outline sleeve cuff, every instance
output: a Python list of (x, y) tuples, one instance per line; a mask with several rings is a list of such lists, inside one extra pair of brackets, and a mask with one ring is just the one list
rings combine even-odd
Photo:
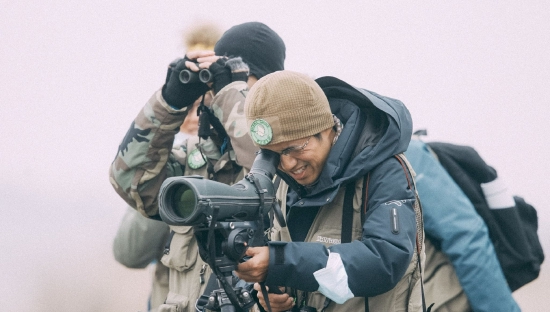
[(268, 274), (266, 278), (266, 285), (281, 286), (287, 285), (285, 283), (285, 273), (286, 269), (284, 261), (285, 257), (284, 253), (285, 251), (286, 242), (274, 241), (269, 242), (270, 261)]
[(171, 114), (177, 114), (186, 113), (187, 111), (192, 105), (181, 108), (182, 109), (169, 105), (163, 97), (162, 94), (162, 89), (161, 89), (156, 92), (156, 100)]
[(354, 297), (354, 295), (350, 289), (348, 283), (348, 276), (339, 253), (330, 253), (328, 259), (326, 267), (316, 271), (313, 274), (319, 285), (318, 291), (338, 304), (342, 304), (348, 300)]
[(266, 279), (266, 285), (271, 286), (286, 286), (308, 291), (315, 291), (319, 289), (319, 285), (313, 275), (314, 272), (325, 267), (328, 256), (328, 251), (325, 246), (319, 243), (291, 242), (276, 242), (272, 241), (268, 243), (270, 255), (268, 273)]

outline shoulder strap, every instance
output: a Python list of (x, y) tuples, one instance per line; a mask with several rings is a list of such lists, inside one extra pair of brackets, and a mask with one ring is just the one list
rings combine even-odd
[(424, 292), (422, 272), (421, 257), (422, 243), (424, 238), (423, 235), (423, 225), (422, 212), (420, 200), (416, 187), (415, 178), (416, 174), (407, 159), (403, 153), (394, 156), (400, 163), (403, 168), (408, 184), (408, 188), (411, 189), (411, 182), (407, 173), (407, 169), (411, 177), (412, 182), (412, 186), (414, 186), (414, 191), (416, 202), (414, 209), (415, 209), (416, 221), (417, 225), (416, 244), (416, 248), (417, 260), (420, 276), (422, 300), (422, 306), (424, 312), (430, 312), (433, 305), (433, 303), (428, 307), (426, 307), (425, 292)]
[(354, 211), (353, 206), (353, 200), (355, 193), (355, 183), (350, 181), (345, 187), (345, 193), (342, 212), (341, 240), (341, 243), (348, 243), (352, 241), (353, 216)]
[[(405, 173), (408, 185), (408, 188), (413, 190), (415, 197), (416, 202), (414, 206), (416, 221), (418, 241), (422, 244), (424, 240), (424, 230), (422, 211), (421, 203), (416, 186), (415, 179), (416, 174), (412, 166), (407, 159), (403, 153), (395, 155), (396, 158), (400, 163)], [(422, 251), (422, 245), (417, 245), (418, 250), (419, 248), (419, 252)], [(409, 174), (406, 174), (408, 170)], [(408, 178), (410, 173), (410, 179)]]
[[(352, 237), (353, 219), (353, 198), (355, 194), (355, 187), (354, 183), (349, 183), (346, 187), (343, 206), (342, 217), (341, 242), (344, 243), (351, 242)], [(363, 178), (363, 186), (362, 191), (363, 195), (361, 209), (361, 224), (363, 224), (365, 215), (367, 210), (368, 190), (368, 185), (370, 177), (370, 172)]]
[[(353, 215), (354, 211), (353, 206), (353, 200), (355, 193), (355, 182), (351, 182), (346, 185), (346, 187), (342, 212), (341, 242), (342, 243), (347, 243), (351, 242), (352, 238), (353, 222)], [(363, 196), (361, 208), (361, 221), (364, 222), (364, 215), (366, 214), (367, 206), (367, 198), (368, 184), (370, 176), (370, 172), (363, 178), (363, 186), (362, 190)], [(368, 297), (364, 297), (365, 303), (365, 312), (369, 311), (368, 301)], [(331, 301), (326, 301), (323, 310), (323, 312), (330, 302)]]

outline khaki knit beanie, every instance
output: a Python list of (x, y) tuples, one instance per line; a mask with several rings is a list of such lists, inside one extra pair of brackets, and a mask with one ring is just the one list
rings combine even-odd
[(246, 117), (251, 136), (256, 146), (265, 146), (308, 137), (316, 134), (333, 126), (334, 122), (327, 98), (318, 84), (309, 76), (299, 73), (285, 70), (272, 73), (265, 76), (256, 82), (247, 95), (245, 103)]

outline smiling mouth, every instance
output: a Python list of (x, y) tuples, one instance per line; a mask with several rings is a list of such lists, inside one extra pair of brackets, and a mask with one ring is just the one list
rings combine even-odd
[(295, 170), (291, 171), (292, 175), (297, 176), (301, 175), (305, 170), (306, 168), (306, 166), (303, 166)]

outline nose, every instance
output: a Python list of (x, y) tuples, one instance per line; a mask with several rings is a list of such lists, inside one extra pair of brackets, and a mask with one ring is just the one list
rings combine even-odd
[(281, 155), (280, 159), (280, 163), (281, 169), (283, 169), (285, 171), (290, 171), (297, 163), (297, 159), (289, 155)]

